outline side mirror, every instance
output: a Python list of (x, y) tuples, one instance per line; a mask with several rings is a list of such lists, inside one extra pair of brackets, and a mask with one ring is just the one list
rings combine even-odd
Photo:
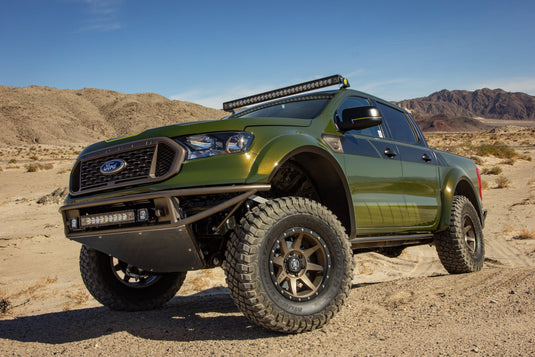
[(337, 123), (338, 127), (341, 131), (364, 129), (382, 124), (382, 117), (377, 108), (373, 106), (364, 106), (362, 107), (349, 108), (342, 111), (342, 120)]

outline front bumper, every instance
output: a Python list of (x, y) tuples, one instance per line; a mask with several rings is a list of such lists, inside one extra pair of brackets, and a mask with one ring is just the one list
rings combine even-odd
[[(79, 242), (92, 248), (148, 271), (159, 272), (177, 272), (199, 269), (206, 266), (203, 255), (199, 248), (196, 238), (190, 228), (191, 224), (232, 207), (236, 208), (258, 191), (266, 191), (270, 189), (270, 185), (236, 185), (174, 190), (140, 194), (98, 200), (90, 202), (69, 204), (60, 208), (67, 238)], [(131, 222), (127, 224), (103, 225), (84, 229), (79, 226), (73, 227), (71, 222), (91, 214), (124, 210), (125, 207), (135, 209), (139, 207), (148, 208), (152, 213), (152, 220), (148, 222)], [(187, 196), (213, 195), (214, 194), (235, 194), (232, 198), (189, 217), (184, 217), (180, 207), (180, 198)]]

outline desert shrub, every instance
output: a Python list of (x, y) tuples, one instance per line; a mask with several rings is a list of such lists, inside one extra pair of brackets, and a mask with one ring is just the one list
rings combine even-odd
[(516, 162), (517, 161), (513, 158), (509, 158), (511, 159), (507, 159), (500, 162), (500, 164), (508, 165), (512, 165), (511, 166), (515, 164)]
[(504, 159), (508, 159), (513, 158), (518, 156), (518, 153), (512, 148), (502, 143), (497, 142), (492, 144), (484, 143), (479, 146), (475, 148), (476, 154), (480, 156), (488, 156), (492, 155), (496, 157)]
[(478, 165), (483, 165), (484, 163), (482, 158), (478, 156), (472, 156), (469, 158), (473, 161)]
[(513, 238), (521, 240), (531, 239), (535, 239), (535, 230), (522, 229), (522, 230), (518, 235)]
[(502, 226), (502, 229), (503, 233), (509, 234), (513, 232), (514, 230), (514, 229), (511, 225), (507, 224), (506, 224)]
[(9, 160), (8, 163), (9, 164), (16, 164), (17, 162), (18, 161), (14, 158), (13, 158)]
[(25, 165), (27, 172), (37, 172), (39, 169), (39, 165), (35, 163), (33, 163)]
[(30, 159), (35, 161), (39, 160), (39, 157), (36, 155), (34, 154), (29, 157)]
[(482, 190), (487, 190), (489, 187), (488, 182), (483, 180), (481, 182), (481, 186)]
[(498, 188), (505, 188), (510, 187), (511, 184), (509, 179), (507, 177), (503, 176), (499, 176), (496, 181), (497, 187)]
[(532, 157), (526, 154), (522, 154), (524, 155), (520, 155), (518, 158), (522, 160), (525, 160), (530, 162), (532, 161)]
[(12, 306), (9, 300), (4, 298), (0, 298), (0, 314), (4, 314), (6, 313), (10, 310)]
[(502, 168), (498, 166), (495, 166), (491, 168), (485, 168), (482, 170), (482, 174), (497, 175), (501, 174), (502, 172)]
[(43, 163), (45, 164), (37, 163), (32, 163), (25, 165), (27, 172), (36, 172), (40, 170), (49, 170), (53, 168), (54, 167), (52, 163)]

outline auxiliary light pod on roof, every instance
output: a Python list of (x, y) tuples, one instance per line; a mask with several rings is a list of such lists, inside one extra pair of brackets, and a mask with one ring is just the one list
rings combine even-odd
[(347, 79), (340, 75), (335, 75), (307, 82), (306, 82), (259, 94), (223, 103), (223, 110), (232, 112), (234, 109), (283, 97), (317, 89), (334, 85), (341, 84), (343, 89), (349, 87), (349, 83)]

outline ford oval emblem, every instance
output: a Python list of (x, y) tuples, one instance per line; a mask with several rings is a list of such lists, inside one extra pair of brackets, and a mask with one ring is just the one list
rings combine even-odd
[(100, 167), (100, 172), (105, 175), (110, 175), (115, 174), (120, 172), (126, 168), (126, 162), (123, 160), (118, 159), (114, 159), (106, 162)]

